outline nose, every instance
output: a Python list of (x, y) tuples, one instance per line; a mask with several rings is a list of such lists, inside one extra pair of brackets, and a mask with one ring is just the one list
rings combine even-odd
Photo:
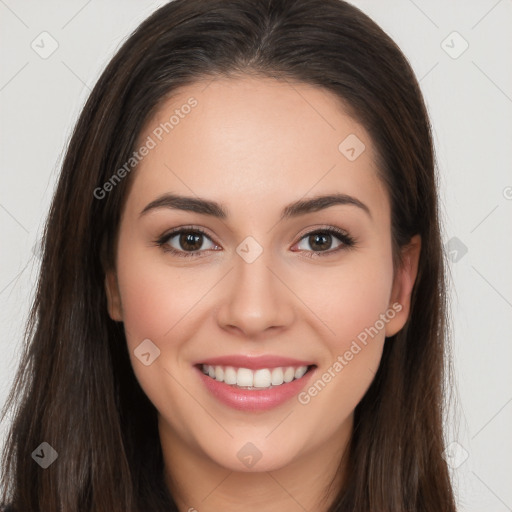
[(294, 317), (293, 294), (286, 285), (286, 280), (275, 267), (267, 256), (268, 252), (264, 251), (253, 263), (248, 263), (236, 255), (234, 259), (234, 270), (230, 272), (221, 304), (217, 311), (217, 322), (222, 329), (237, 332), (247, 338), (256, 340), (265, 336), (269, 332), (284, 329), (292, 323)]

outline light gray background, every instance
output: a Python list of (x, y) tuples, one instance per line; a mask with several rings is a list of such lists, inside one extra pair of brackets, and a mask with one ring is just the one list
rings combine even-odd
[[(460, 512), (512, 512), (512, 345), (511, 341), (512, 319), (511, 221), (512, 215), (512, 75), (511, 0), (435, 1), (420, 0), (355, 0), (351, 1), (374, 19), (401, 46), (420, 80), (432, 120), (439, 164), (444, 240), (450, 254), (452, 330), (459, 404), (453, 410), (459, 422), (448, 421), (447, 440), (452, 443), (447, 454), (458, 496)], [(52, 194), (66, 143), (79, 111), (104, 66), (128, 34), (155, 9), (166, 2), (159, 0), (82, 0), (78, 1), (0, 0), (0, 179), (0, 406), (4, 403), (17, 366), (24, 323), (33, 294), (38, 267), (37, 244)], [(52, 37), (59, 45), (53, 54), (44, 59), (31, 47), (32, 43), (41, 52), (51, 49)], [(0, 425), (0, 441), (4, 437), (7, 424)], [(51, 36), (39, 36), (46, 30)]]

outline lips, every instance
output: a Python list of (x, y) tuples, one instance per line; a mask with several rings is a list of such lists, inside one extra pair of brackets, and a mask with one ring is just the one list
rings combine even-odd
[(222, 403), (236, 409), (246, 411), (259, 411), (271, 409), (280, 405), (297, 395), (307, 384), (315, 372), (316, 365), (310, 361), (278, 356), (267, 355), (263, 356), (252, 356), (231, 355), (206, 359), (194, 365), (201, 380), (209, 393)]
[(268, 368), (310, 366), (314, 364), (312, 361), (302, 360), (281, 356), (268, 355), (256, 356), (228, 355), (229, 356), (224, 356), (206, 359), (196, 362), (195, 365), (202, 364), (213, 366), (229, 366), (237, 368), (246, 368), (254, 370)]

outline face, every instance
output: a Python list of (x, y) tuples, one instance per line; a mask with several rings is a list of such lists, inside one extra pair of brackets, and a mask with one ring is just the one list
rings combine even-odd
[(122, 215), (114, 271), (108, 273), (106, 283), (111, 318), (124, 322), (131, 361), (138, 381), (158, 411), (161, 441), (196, 459), (234, 471), (270, 471), (292, 465), (316, 453), (336, 453), (351, 429), (353, 412), (377, 371), (386, 337), (399, 331), (406, 321), (419, 250), (417, 237), (404, 252), (404, 267), (393, 269), (389, 197), (375, 167), (376, 153), (367, 132), (345, 112), (335, 95), (313, 86), (261, 78), (226, 78), (187, 86), (165, 102), (140, 135), (138, 147), (149, 148), (134, 172)]

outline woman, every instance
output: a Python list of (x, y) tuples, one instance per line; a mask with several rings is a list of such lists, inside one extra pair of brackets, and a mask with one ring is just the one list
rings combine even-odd
[(427, 113), (416, 79), (404, 56), (390, 38), (357, 8), (339, 0), (176, 0), (155, 11), (128, 39), (102, 74), (78, 121), (67, 152), (47, 224), (41, 272), (29, 327), (28, 345), (8, 405), (19, 403), (4, 455), (3, 500), (19, 511), (142, 511), (291, 510), (390, 512), (456, 510), (443, 450), (442, 426), (445, 296), (432, 141)]

